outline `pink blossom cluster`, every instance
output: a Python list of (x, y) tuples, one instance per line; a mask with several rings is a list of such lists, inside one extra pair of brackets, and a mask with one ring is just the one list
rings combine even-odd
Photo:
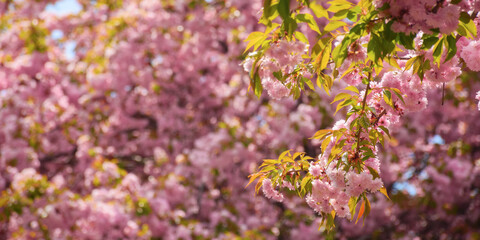
[[(383, 184), (380, 178), (374, 178), (367, 168), (367, 165), (379, 173), (379, 159), (368, 159), (365, 163), (365, 167), (359, 174), (353, 170), (346, 172), (341, 168), (337, 168), (335, 164), (327, 165), (326, 159), (322, 156), (318, 162), (310, 164), (309, 173), (313, 177), (312, 186), (312, 193), (306, 196), (306, 203), (318, 213), (329, 213), (333, 210), (335, 210), (337, 216), (350, 219), (351, 217), (348, 203), (351, 197), (357, 197), (361, 194), (367, 191), (372, 192), (378, 191), (383, 185)], [(325, 153), (321, 155), (329, 156)]]
[[(476, 72), (480, 71), (480, 58), (479, 51), (480, 47), (479, 38), (478, 36), (473, 38), (460, 37), (457, 42), (457, 56), (463, 60), (469, 69)], [(479, 19), (475, 17), (474, 22), (478, 32), (480, 24)]]
[(262, 190), (266, 197), (273, 200), (280, 202), (281, 202), (285, 199), (284, 198), (283, 194), (282, 194), (276, 190), (274, 188), (273, 184), (269, 178), (268, 178), (264, 180), (262, 184)]
[[(256, 28), (261, 1), (155, 1), (149, 0), (99, 1), (77, 0), (82, 6), (79, 13), (57, 16), (45, 10), (46, 6), (57, 1), (0, 1), (0, 17), (7, 22), (0, 35), (0, 196), (0, 239), (230, 239), (234, 238), (261, 239), (319, 239), (318, 221), (311, 219), (312, 212), (303, 199), (295, 200), (283, 195), (283, 202), (273, 205), (264, 198), (253, 198), (253, 189), (244, 190), (246, 176), (254, 170), (259, 159), (287, 148), (318, 155), (318, 147), (305, 142), (321, 126), (334, 124), (323, 114), (331, 111), (328, 102), (301, 96), (300, 100), (268, 101), (261, 103), (247, 92), (248, 76), (238, 73), (239, 58), (245, 46), (238, 43)], [(386, 144), (381, 167), (378, 158), (366, 160), (364, 164), (380, 172), (387, 188), (403, 208), (376, 196), (371, 198), (372, 210), (364, 228), (342, 221), (335, 237), (392, 239), (400, 236), (411, 239), (420, 234), (426, 239), (446, 238), (450, 235), (460, 238), (475, 238), (480, 214), (479, 182), (480, 170), (478, 111), (472, 111), (474, 90), (479, 91), (478, 81), (472, 81), (472, 85), (448, 84), (446, 104), (441, 107), (439, 94), (434, 85), (424, 81), (430, 106), (421, 113), (405, 112), (404, 128), (390, 128), (394, 139)], [(334, 209), (344, 217), (348, 194), (374, 190), (379, 183), (365, 169), (359, 174), (324, 167), (320, 162), (311, 166), (311, 175), (315, 176), (315, 191), (306, 201), (316, 210)], [(301, 62), (301, 48), (291, 48), (289, 57), (276, 55), (280, 49), (267, 53), (274, 63), (267, 66), (290, 73)], [(419, 81), (406, 73), (405, 77), (391, 77), (401, 82), (410, 105), (424, 98), (408, 85), (408, 81)], [(467, 52), (460, 47), (458, 56), (474, 70), (477, 58), (473, 43)], [(428, 77), (439, 84), (456, 75), (441, 67)], [(407, 181), (417, 193), (413, 196), (394, 186), (399, 181)], [(47, 30), (47, 36), (36, 41), (31, 32), (32, 27)], [(435, 133), (445, 139), (445, 145), (424, 142)], [(460, 1), (460, 9), (477, 9), (478, 1)], [(72, 56), (64, 53), (69, 43), (75, 45)], [(48, 35), (59, 30), (63, 36), (59, 41)], [(348, 128), (349, 122), (339, 121), (335, 129)], [(470, 45), (471, 40), (460, 38), (458, 44)], [(332, 193), (328, 200), (318, 193)], [(271, 186), (274, 197), (278, 186)], [(288, 65), (281, 66), (275, 56)], [(399, 109), (406, 108), (396, 99)], [(413, 177), (406, 176), (413, 168)], [(441, 8), (451, 4), (446, 0)], [(434, 166), (426, 169), (425, 162)], [(43, 43), (48, 51), (41, 51)]]
[[(262, 6), (261, 2), (241, 1), (224, 1), (220, 4), (180, 1), (169, 2), (142, 0), (95, 2), (80, 0), (80, 12), (58, 16), (49, 12), (45, 6), (56, 1), (27, 1), (0, 1), (0, 18), (7, 17), (9, 23), (0, 36), (0, 118), (0, 202), (0, 239), (161, 239), (223, 239), (258, 236), (275, 240), (274, 230), (283, 212), (263, 198), (252, 199), (253, 189), (243, 190), (247, 182), (244, 177), (252, 172), (257, 160), (286, 146), (301, 150), (306, 137), (314, 133), (322, 118), (317, 106), (312, 106), (307, 99), (303, 105), (291, 101), (263, 104), (247, 92), (248, 75), (237, 71), (244, 46), (241, 40), (257, 27), (256, 14)], [(31, 31), (32, 25), (48, 34), (37, 41)], [(63, 36), (55, 40), (50, 34), (56, 32)], [(39, 44), (45, 43), (47, 51), (41, 51)], [(76, 47), (67, 51), (69, 43)], [(291, 220), (284, 224), (300, 224)]]
[(480, 40), (476, 40), (470, 41), (467, 40), (468, 44), (462, 47), (460, 53), (461, 58), (465, 61), (467, 67), (473, 71), (480, 71)]
[[(427, 105), (428, 101), (426, 95), (426, 83), (422, 83), (420, 79), (417, 75), (413, 75), (409, 72), (397, 71), (392, 71), (385, 74), (382, 78), (382, 81), (378, 84), (382, 87), (389, 87), (398, 89), (405, 96), (404, 98), (405, 104), (399, 100), (396, 101), (398, 105), (402, 105), (405, 111), (419, 111), (424, 109)], [(396, 99), (395, 97), (392, 98)]]
[(443, 83), (455, 80), (461, 75), (462, 71), (459, 63), (459, 59), (456, 55), (451, 59), (445, 62), (445, 54), (444, 54), (440, 65), (435, 64), (432, 56), (430, 55), (427, 56), (430, 58), (431, 66), (430, 70), (426, 71), (425, 75), (425, 79), (431, 82), (431, 84), (439, 83)]
[[(362, 83), (362, 75), (359, 69), (361, 69), (365, 60), (367, 56), (366, 48), (361, 46), (368, 43), (369, 37), (363, 37), (351, 45), (348, 51), (348, 54), (343, 64), (337, 69), (339, 72), (339, 76), (343, 76), (342, 80), (349, 85), (357, 86)], [(343, 40), (343, 36), (339, 36), (336, 41), (335, 46), (339, 44)], [(351, 69), (356, 63), (361, 63), (353, 69)]]
[[(480, 212), (477, 208), (480, 204), (477, 192), (480, 166), (478, 150), (465, 150), (466, 145), (479, 146), (478, 131), (474, 130), (479, 128), (478, 111), (472, 111), (472, 106), (477, 106), (477, 101), (473, 100), (480, 83), (472, 81), (470, 86), (463, 86), (460, 91), (456, 80), (455, 84), (446, 84), (445, 91), (453, 96), (453, 100), (445, 99), (443, 105), (437, 88), (426, 88), (429, 105), (422, 112), (409, 112), (404, 115), (395, 126), (390, 128), (390, 134), (395, 137), (395, 141), (385, 145), (385, 150), (378, 156), (382, 159), (381, 172), (381, 177), (387, 189), (391, 189), (390, 195), (392, 202), (380, 196), (371, 197), (372, 208), (371, 213), (365, 222), (364, 227), (360, 229), (348, 220), (340, 223), (341, 229), (345, 230), (345, 236), (352, 238), (368, 235), (373, 236), (378, 228), (388, 228), (395, 226), (396, 232), (401, 232), (410, 239), (417, 238), (429, 238), (439, 236), (448, 236), (460, 228), (464, 229), (459, 234), (466, 238), (476, 231), (476, 226), (471, 224), (480, 218)], [(452, 224), (440, 227), (434, 224), (439, 218)], [(426, 217), (422, 219), (418, 218), (419, 213)], [(385, 234), (386, 239), (394, 236)], [(458, 211), (464, 208), (466, 212)], [(411, 206), (405, 210), (406, 205)]]
[[(304, 43), (300, 41), (295, 41), (279, 40), (278, 42), (272, 43), (258, 62), (256, 67), (259, 67), (259, 74), (263, 88), (266, 90), (270, 97), (276, 99), (280, 99), (286, 97), (290, 94), (290, 90), (287, 84), (296, 84), (297, 78), (299, 76), (308, 75), (306, 70), (302, 68), (301, 64), (303, 63), (302, 55), (308, 51), (308, 46)], [(248, 57), (243, 64), (244, 70), (248, 72), (252, 71), (254, 60), (253, 56), (255, 53)], [(272, 74), (276, 72), (286, 77), (284, 81), (278, 79)]]
[[(425, 73), (425, 81), (423, 81), (415, 74), (413, 74), (409, 71), (392, 70), (380, 75), (381, 79), (380, 83), (372, 83), (373, 94), (368, 99), (368, 104), (374, 107), (378, 115), (385, 110), (385, 114), (378, 120), (378, 124), (382, 126), (388, 127), (393, 124), (397, 124), (400, 119), (399, 117), (409, 112), (418, 112), (424, 110), (427, 106), (428, 101), (427, 92), (430, 89), (438, 89), (438, 84), (452, 81), (458, 78), (462, 72), (459, 66), (459, 61), (457, 57), (454, 58), (443, 64), (441, 64), (439, 68), (436, 64), (432, 64), (432, 68)], [(390, 90), (394, 107), (390, 106), (384, 101), (383, 94), (383, 88), (393, 88), (399, 90), (403, 100), (397, 97), (394, 90)]]
[[(50, 1), (9, 1), (8, 16), (9, 25), (0, 36), (0, 115), (2, 119), (0, 133), (0, 218), (7, 220), (0, 225), (0, 239), (230, 239), (235, 237), (277, 239), (276, 228), (283, 225), (293, 229), (306, 221), (281, 220), (285, 213), (264, 198), (253, 198), (253, 188), (245, 190), (246, 180), (258, 160), (287, 146), (302, 151), (312, 145), (304, 145), (307, 136), (311, 136), (321, 123), (322, 115), (307, 99), (301, 105), (291, 100), (263, 104), (247, 92), (249, 80), (247, 74), (237, 72), (244, 46), (241, 40), (257, 27), (256, 14), (262, 6), (261, 2), (241, 1), (223, 1), (219, 4), (204, 3), (192, 6), (189, 1), (147, 1), (95, 2), (78, 0), (83, 6), (79, 13), (56, 16), (44, 9)], [(57, 40), (49, 35), (44, 38), (48, 51), (27, 53), (28, 40), (20, 36), (31, 29), (35, 21), (39, 29), (46, 29), (49, 33), (61, 31), (63, 37)], [(304, 219), (311, 214), (310, 207), (288, 200), (287, 209)], [(73, 52), (66, 52), (67, 43), (74, 43)], [(0, 11), (4, 11), (4, 3), (0, 0)], [(297, 59), (292, 52), (292, 63)]]
[(431, 32), (431, 29), (439, 29), (441, 33), (448, 34), (456, 30), (458, 25), (460, 14), (462, 12), (468, 12), (472, 10), (476, 11), (480, 8), (480, 4), (475, 1), (462, 1), (462, 4), (454, 4), (448, 1), (423, 0), (419, 1), (409, 0), (405, 1), (383, 0), (373, 1), (377, 8), (385, 8), (380, 14), (381, 17), (388, 17), (393, 19), (392, 30), (396, 32), (403, 32), (409, 34), (421, 31), (426, 33)]

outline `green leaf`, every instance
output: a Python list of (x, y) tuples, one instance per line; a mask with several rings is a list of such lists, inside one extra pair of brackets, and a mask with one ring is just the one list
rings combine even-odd
[(296, 16), (296, 20), (302, 22), (307, 23), (308, 25), (311, 29), (319, 34), (321, 34), (321, 32), (314, 18), (311, 14), (305, 13), (307, 14), (299, 14)]
[(387, 199), (391, 200), (388, 195), (387, 191), (385, 187), (381, 187), (383, 188), (379, 188), (381, 189), (379, 190), (383, 195), (387, 197)]
[(399, 40), (400, 44), (404, 46), (405, 48), (413, 50), (414, 48), (414, 38), (417, 36), (414, 34), (406, 35), (403, 33), (399, 33), (398, 36), (399, 36)]
[(304, 177), (301, 182), (301, 187), (302, 191), (303, 191), (307, 192), (305, 190), (306, 186), (310, 181), (311, 183), (312, 177), (311, 175)]
[(357, 6), (355, 6), (355, 7), (349, 10), (346, 17), (351, 21), (353, 22), (357, 22), (358, 16), (361, 12), (361, 7)]
[(358, 94), (359, 94), (359, 91), (355, 86), (351, 85), (353, 86), (349, 86), (344, 89), (346, 90), (353, 91), (354, 92)]
[(330, 32), (340, 27), (346, 26), (348, 24), (342, 21), (331, 21), (325, 26), (324, 31), (329, 32)]
[(324, 81), (324, 85), (323, 86), (325, 90), (327, 93), (328, 95), (330, 90), (333, 85), (333, 80), (330, 76), (325, 74), (321, 74), (323, 78)]
[(282, 152), (279, 157), (278, 160), (281, 161), (285, 158), (285, 155), (286, 157), (288, 153), (289, 157), (291, 155), (290, 152), (292, 150), (285, 150), (287, 151)]
[(395, 22), (393, 21), (394, 20), (390, 21), (386, 24), (384, 25), (384, 29), (382, 33), (383, 38), (387, 41), (392, 42), (397, 38), (397, 33), (391, 30), (391, 25)]
[(284, 20), (284, 26), (288, 37), (291, 38), (291, 37), (296, 30), (298, 26), (296, 21), (291, 18), (288, 18)]
[(477, 28), (474, 21), (471, 19), (469, 14), (465, 12), (461, 12), (463, 13), (460, 13), (460, 20), (461, 24), (464, 24), (465, 29), (473, 35), (473, 37), (476, 37), (477, 35)]
[(342, 79), (347, 75), (353, 72), (354, 71), (358, 70), (355, 64), (351, 64), (353, 65), (349, 65), (351, 66), (345, 71), (344, 72), (340, 77), (340, 79)]
[(382, 146), (385, 146), (384, 140), (385, 140), (383, 135), (379, 133), (379, 132), (375, 130), (375, 131), (377, 135), (376, 135), (378, 139)]
[(439, 67), (441, 57), (443, 52), (443, 43), (445, 39), (446, 38), (443, 38), (435, 44), (433, 52), (434, 61)]
[[(460, 20), (459, 24), (459, 28), (457, 28), (457, 32), (462, 35), (467, 37), (472, 38), (477, 36), (477, 31), (476, 26), (473, 20), (471, 19), (469, 14), (465, 12), (461, 12), (459, 20)], [(459, 31), (460, 28), (464, 28), (462, 29)]]
[(340, 67), (343, 62), (348, 55), (348, 48), (352, 42), (352, 39), (348, 36), (346, 36), (339, 45), (338, 45), (333, 49), (332, 54), (332, 58), (335, 63), (336, 67)]
[(451, 35), (448, 35), (445, 42), (446, 47), (447, 51), (447, 55), (445, 59), (444, 63), (448, 61), (454, 57), (456, 55), (457, 51), (456, 42), (457, 42), (456, 38)]
[(371, 210), (371, 206), (369, 201), (367, 197), (364, 197), (365, 203), (366, 203), (365, 208), (365, 213), (363, 219), (363, 223), (364, 225), (365, 221), (366, 218), (369, 214)]
[[(377, 136), (376, 132), (378, 132), (374, 129), (372, 129), (369, 133), (369, 139), (372, 146), (376, 145), (378, 138), (377, 140)], [(360, 148), (366, 151), (368, 151), (368, 148), (364, 147)], [(369, 158), (365, 154), (363, 158), (365, 159), (365, 160)]]
[(328, 2), (328, 4), (330, 4), (329, 8), (326, 10), (330, 12), (336, 13), (342, 10), (347, 9), (352, 7), (352, 3), (349, 2), (345, 0), (333, 0)]
[(405, 104), (405, 102), (403, 98), (402, 94), (400, 90), (396, 88), (388, 88), (392, 91), (393, 91), (396, 96)]
[(329, 137), (326, 137), (323, 141), (321, 145), (322, 153), (325, 153), (327, 147), (331, 140), (331, 136), (327, 136)]
[(280, 81), (283, 81), (283, 76), (281, 70), (277, 71), (272, 73), (274, 77)]
[(262, 86), (260, 77), (259, 76), (258, 71), (257, 71), (254, 76), (254, 92), (257, 97), (260, 98), (263, 90), (263, 86)]
[(302, 33), (298, 31), (295, 31), (294, 34), (295, 38), (304, 43), (309, 44), (309, 42), (306, 36)]
[(389, 131), (386, 127), (382, 126), (379, 126), (380, 129), (387, 134), (388, 137), (391, 138)]
[(267, 173), (273, 171), (271, 170), (276, 170), (277, 167), (274, 165), (266, 165), (258, 172), (261, 173)]
[(398, 69), (402, 69), (401, 68), (394, 57), (387, 57), (389, 58), (385, 58), (386, 62), (390, 65)]
[(278, 6), (278, 10), (279, 14), (284, 21), (290, 18), (290, 0), (280, 0)]
[(304, 153), (300, 152), (297, 152), (295, 153), (294, 154), (292, 158), (294, 160), (299, 156)]
[(386, 103), (393, 108), (394, 108), (394, 105), (393, 104), (391, 92), (388, 90), (384, 90), (383, 93), (383, 98), (385, 102)]
[(326, 10), (320, 5), (315, 3), (315, 2), (311, 2), (309, 7), (313, 12), (317, 18), (321, 18), (323, 17), (328, 19), (329, 17), (327, 10)]
[(330, 57), (331, 51), (331, 47), (332, 41), (328, 41), (325, 45), (325, 46), (320, 53), (321, 54), (318, 54), (314, 62), (317, 68), (316, 69), (317, 72), (320, 72), (326, 68), (328, 64)]
[(258, 180), (258, 181), (255, 187), (255, 193), (258, 194), (258, 192), (261, 186), (263, 185), (263, 180), (267, 177), (263, 176)]
[(325, 38), (320, 38), (315, 44), (312, 49), (312, 59), (314, 59), (318, 56), (328, 43), (332, 41), (332, 39), (331, 37), (327, 37)]
[(334, 99), (330, 104), (334, 103), (335, 102), (339, 101), (343, 99), (349, 98), (353, 97), (348, 93), (340, 93), (336, 95)]
[(294, 99), (298, 99), (299, 98), (301, 93), (300, 88), (296, 87), (294, 87), (293, 89), (292, 87), (293, 95)]
[(370, 60), (375, 63), (378, 63), (378, 60), (382, 57), (381, 52), (381, 43), (379, 38), (376, 34), (372, 33), (371, 34), (371, 38), (367, 46), (367, 55)]
[(364, 33), (367, 25), (364, 23), (360, 23), (358, 24), (357, 24), (350, 29), (349, 35), (358, 39), (359, 38), (362, 36), (363, 36)]
[(244, 52), (245, 52), (250, 49), (250, 48), (258, 43), (263, 41), (267, 38), (264, 33), (260, 32), (256, 31), (258, 32), (253, 32), (249, 34), (249, 36), (243, 41), (248, 42), (247, 46)]
[(346, 99), (342, 102), (337, 105), (336, 110), (334, 114), (335, 116), (336, 114), (336, 113), (344, 107), (347, 106), (352, 103), (352, 99), (348, 99), (348, 98)]
[(408, 60), (405, 65), (405, 71), (410, 69), (413, 65), (418, 59), (418, 55), (417, 57), (414, 57)]
[(263, 9), (263, 13), (262, 18), (265, 19), (269, 19), (269, 18), (273, 12), (271, 8), (271, 6), (272, 0), (264, 0)]
[(361, 118), (360, 116), (359, 122), (362, 127), (366, 129), (369, 127), (370, 123), (366, 116), (362, 116)]
[(423, 62), (421, 69), (421, 72), (419, 72), (419, 75), (422, 80), (423, 80), (423, 76), (425, 72), (431, 69), (430, 61), (428, 58), (427, 60)]
[(310, 138), (313, 139), (320, 139), (324, 138), (324, 137), (329, 135), (332, 134), (332, 130), (328, 129), (322, 129), (324, 130), (320, 130), (315, 133), (313, 137)]
[(245, 187), (246, 188), (256, 179), (263, 174), (260, 173), (254, 173), (256, 174), (252, 174), (247, 177), (250, 179), (248, 183)]
[(368, 166), (367, 167), (369, 171), (373, 177), (373, 179), (380, 178), (380, 177), (377, 171), (374, 169)]
[(459, 35), (469, 38), (473, 38), (469, 32), (467, 30), (465, 26), (465, 24), (461, 23), (460, 22), (456, 30), (456, 31)]
[(352, 220), (353, 219), (356, 211), (357, 202), (357, 198), (355, 197), (351, 197), (349, 200), (348, 204), (351, 216)]
[(329, 19), (331, 20), (329, 21), (336, 20), (341, 20), (347, 18), (347, 15), (349, 11), (349, 9), (343, 9), (335, 13), (333, 17)]
[(429, 49), (435, 44), (439, 41), (439, 38), (435, 36), (428, 35), (427, 34), (425, 38), (423, 38), (423, 42), (422, 49)]
[(301, 78), (302, 80), (311, 90), (315, 90), (315, 88), (311, 80), (307, 78), (303, 77)]
[(263, 161), (265, 165), (269, 165), (281, 163), (282, 162), (277, 159), (264, 159)]

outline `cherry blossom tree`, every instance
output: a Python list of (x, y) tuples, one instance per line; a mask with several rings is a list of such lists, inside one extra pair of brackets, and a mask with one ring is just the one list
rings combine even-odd
[[(244, 63), (245, 70), (250, 74), (252, 86), (257, 97), (265, 89), (270, 97), (277, 99), (288, 97), (298, 98), (302, 91), (315, 91), (314, 82), (328, 94), (333, 90), (333, 81), (338, 80), (344, 82), (346, 88), (335, 96), (331, 103), (338, 102), (334, 115), (343, 108), (346, 113), (345, 119), (338, 120), (331, 128), (317, 131), (311, 138), (321, 141), (321, 154), (317, 157), (308, 156), (301, 152), (284, 151), (277, 159), (266, 159), (256, 172), (250, 176), (249, 184), (258, 179), (255, 190), (262, 188), (265, 197), (281, 202), (285, 199), (280, 190), (285, 187), (299, 196), (322, 218), (322, 224), (327, 231), (335, 229), (335, 217), (358, 221), (361, 217), (365, 220), (372, 209), (368, 193), (380, 192), (389, 200), (387, 185), (382, 182), (380, 156), (387, 154), (387, 160), (391, 149), (396, 158), (400, 154), (416, 155), (405, 148), (400, 151), (385, 144), (388, 139), (397, 141), (389, 132), (403, 123), (403, 117), (410, 113), (425, 111), (427, 107), (429, 90), (442, 89), (441, 105), (444, 105), (446, 83), (458, 79), (464, 69), (468, 71), (478, 71), (477, 30), (479, 5), (474, 1), (330, 1), (326, 2), (281, 0), (277, 1), (265, 0), (261, 22), (266, 30), (251, 33), (247, 39), (247, 49), (257, 50), (249, 54)], [(415, 177), (415, 184), (407, 183), (409, 188), (420, 187), (418, 176), (437, 183), (444, 191), (449, 184), (460, 186), (443, 174), (449, 174), (454, 179), (467, 179), (473, 167), (475, 152), (470, 152), (470, 158), (465, 159), (462, 152), (449, 148), (450, 152), (439, 154), (423, 149), (425, 157), (419, 169), (414, 167), (408, 170), (407, 179)], [(468, 184), (460, 192), (454, 191), (440, 193), (426, 186), (431, 192), (426, 194), (421, 190), (422, 200), (450, 210), (452, 200), (466, 194), (477, 200), (478, 188)], [(461, 222), (467, 235), (478, 226), (478, 218), (470, 222)], [(475, 85), (476, 77), (469, 74), (459, 87), (464, 91), (466, 83)], [(439, 135), (433, 135), (431, 141), (444, 144), (444, 139)], [(456, 129), (466, 135), (465, 124)], [(478, 200), (464, 206), (473, 209)], [(460, 148), (471, 148), (460, 140)], [(429, 225), (429, 221), (423, 220), (422, 225)], [(454, 234), (450, 228), (445, 234)], [(416, 144), (423, 146), (422, 142), (417, 140)], [(408, 233), (415, 235), (415, 230)], [(396, 237), (388, 234), (388, 238)]]
[[(149, 0), (97, 1), (77, 0), (80, 12), (58, 15), (47, 10), (59, 1), (0, 0), (0, 239), (221, 239), (422, 238), (477, 238), (480, 221), (480, 135), (478, 119), (480, 82), (477, 75), (479, 59), (476, 15), (480, 5), (473, 1), (347, 1)], [(255, 187), (245, 186), (258, 179)], [(354, 223), (367, 214), (362, 223)]]

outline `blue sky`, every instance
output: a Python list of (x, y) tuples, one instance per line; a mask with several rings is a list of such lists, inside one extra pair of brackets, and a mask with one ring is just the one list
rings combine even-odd
[(47, 5), (46, 10), (50, 12), (54, 13), (58, 15), (62, 15), (74, 13), (78, 13), (81, 9), (81, 5), (75, 0), (62, 0), (55, 3), (56, 4), (51, 4)]
[[(53, 4), (51, 4), (47, 5), (46, 10), (57, 15), (61, 15), (74, 14), (79, 12), (82, 8), (80, 4), (75, 0), (61, 0)], [(76, 43), (73, 41), (68, 41), (64, 43), (65, 45), (65, 54), (67, 58), (72, 59), (73, 59), (75, 55), (75, 51)], [(58, 39), (63, 37), (63, 32), (59, 30), (55, 30), (51, 32), (53, 40), (54, 39)]]

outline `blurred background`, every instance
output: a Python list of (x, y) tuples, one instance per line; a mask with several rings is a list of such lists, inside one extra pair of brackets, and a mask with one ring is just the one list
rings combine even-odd
[[(480, 81), (476, 73), (466, 72), (458, 79), (447, 84), (442, 105), (442, 89), (431, 89), (427, 111), (407, 115), (392, 132), (392, 137), (380, 151), (381, 175), (391, 199), (371, 194), (372, 211), (364, 224), (337, 220), (335, 232), (325, 233), (311, 208), (293, 192), (287, 194), (284, 203), (274, 202), (254, 193), (254, 186), (245, 188), (249, 176), (265, 158), (274, 158), (287, 149), (304, 152), (315, 158), (320, 152), (319, 143), (308, 139), (319, 129), (331, 127), (344, 113), (333, 114), (332, 97), (321, 90), (304, 93), (299, 99), (272, 100), (265, 94), (259, 99), (249, 90), (249, 78), (240, 64), (246, 56), (244, 39), (253, 31), (263, 30), (257, 22), (261, 15), (262, 0), (96, 0), (47, 0), (0, 0), (0, 239), (333, 239), (480, 239), (480, 120), (475, 94), (480, 88)], [(347, 87), (346, 83), (336, 80), (333, 91)], [(326, 22), (316, 19), (321, 27)], [(310, 39), (317, 36), (305, 33)]]

